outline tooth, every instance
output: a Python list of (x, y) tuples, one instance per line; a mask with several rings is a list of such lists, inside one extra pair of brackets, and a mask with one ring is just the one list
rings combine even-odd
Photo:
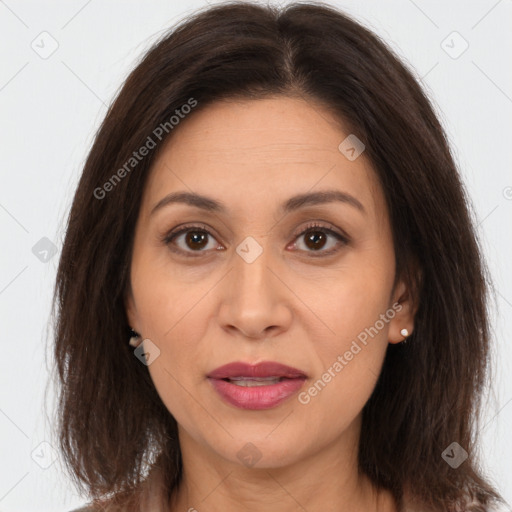
[(236, 381), (249, 381), (247, 380), (254, 381), (266, 381), (280, 379), (283, 377), (274, 377), (270, 376), (272, 377), (235, 377), (229, 378), (229, 380)]
[(239, 378), (234, 379), (229, 379), (233, 384), (244, 387), (251, 387), (269, 385), (276, 384), (280, 382), (280, 378), (262, 378), (258, 380)]

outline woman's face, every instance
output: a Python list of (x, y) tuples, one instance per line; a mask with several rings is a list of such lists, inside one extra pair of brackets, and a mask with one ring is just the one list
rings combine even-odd
[[(413, 327), (405, 286), (400, 281), (394, 291), (395, 261), (389, 219), (382, 191), (364, 152), (350, 151), (351, 139), (339, 146), (349, 136), (323, 107), (298, 99), (275, 97), (263, 100), (218, 102), (192, 114), (177, 127), (153, 166), (146, 185), (136, 230), (131, 267), (131, 292), (126, 301), (129, 324), (145, 338), (144, 351), (153, 353), (148, 368), (158, 394), (179, 425), (180, 441), (185, 452), (193, 450), (239, 465), (273, 468), (296, 462), (335, 444), (352, 453), (359, 434), (361, 411), (374, 389), (388, 344), (404, 340), (399, 330)], [(207, 377), (214, 369), (235, 361), (251, 365), (271, 360), (297, 369), (307, 377), (285, 380), (285, 385), (268, 383), (263, 387), (244, 386)], [(167, 195), (178, 193), (207, 197), (211, 201), (169, 202), (153, 210)], [(338, 200), (323, 201), (318, 192), (339, 193)], [(171, 239), (168, 233), (189, 229)], [(222, 386), (227, 396), (216, 390)]]

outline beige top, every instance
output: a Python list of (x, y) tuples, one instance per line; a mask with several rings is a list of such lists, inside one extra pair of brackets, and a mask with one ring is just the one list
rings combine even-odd
[[(168, 512), (168, 506), (163, 498), (162, 487), (162, 475), (156, 467), (148, 476), (143, 485), (143, 492), (142, 497), (141, 512)], [(432, 512), (417, 505), (406, 494), (404, 497), (404, 512)], [(487, 512), (512, 512), (512, 508), (506, 505), (496, 505), (487, 508)], [(113, 506), (104, 506), (100, 508), (101, 512), (128, 512)], [(98, 512), (98, 509), (91, 506), (87, 506), (82, 508), (74, 510), (70, 512)], [(475, 501), (470, 504), (476, 504)]]

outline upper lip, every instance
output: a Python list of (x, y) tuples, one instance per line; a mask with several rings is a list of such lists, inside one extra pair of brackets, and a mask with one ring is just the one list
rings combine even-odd
[(232, 362), (217, 368), (206, 376), (210, 378), (221, 379), (237, 377), (280, 377), (293, 378), (308, 377), (303, 371), (277, 362), (269, 361), (264, 361), (256, 364), (251, 364), (243, 362)]

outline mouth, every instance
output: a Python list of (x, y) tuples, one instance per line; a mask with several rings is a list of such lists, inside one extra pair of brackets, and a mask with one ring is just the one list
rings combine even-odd
[(245, 409), (259, 410), (272, 408), (277, 406), (294, 394), (302, 387), (307, 377), (304, 372), (295, 368), (275, 362), (264, 362), (254, 365), (241, 362), (227, 364), (207, 374), (208, 379), (215, 390), (225, 402), (238, 408)]
[(235, 377), (233, 378), (225, 378), (221, 380), (231, 383), (238, 386), (247, 387), (252, 387), (273, 385), (286, 380), (291, 380), (286, 377), (263, 377), (259, 378), (253, 377)]

